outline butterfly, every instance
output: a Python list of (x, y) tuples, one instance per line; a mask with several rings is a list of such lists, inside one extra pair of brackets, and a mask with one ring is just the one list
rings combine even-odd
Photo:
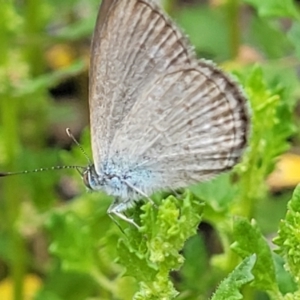
[(83, 180), (86, 186), (92, 190), (101, 190), (115, 198), (107, 212), (127, 221), (133, 222), (123, 214), (129, 208), (140, 198), (148, 198), (155, 191), (180, 188), (210, 179), (222, 172), (231, 169), (239, 160), (247, 144), (250, 121), (248, 103), (238, 84), (212, 63), (203, 59), (198, 60), (186, 37), (154, 1), (148, 0), (102, 0), (92, 40), (90, 69), (89, 100), (91, 137), (93, 164), (89, 165), (83, 173)]

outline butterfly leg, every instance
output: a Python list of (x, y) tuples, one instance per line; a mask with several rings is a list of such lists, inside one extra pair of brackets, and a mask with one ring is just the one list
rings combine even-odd
[(157, 208), (156, 204), (154, 202), (149, 196), (139, 189), (127, 181), (125, 179), (124, 181), (127, 185), (129, 187), (135, 191), (139, 194), (144, 197), (156, 208)]
[(108, 213), (108, 215), (110, 218), (116, 225), (125, 236), (126, 236), (126, 233), (125, 232), (118, 221), (117, 222), (117, 218), (114, 217), (112, 213)]
[(183, 197), (184, 189), (180, 189), (174, 190), (176, 189), (170, 189), (170, 190), (177, 199), (181, 199), (182, 201)]
[(127, 205), (121, 202), (121, 204), (118, 199), (114, 199), (116, 200), (112, 203), (107, 212), (111, 218), (116, 224), (119, 228), (121, 228), (119, 223), (117, 221), (113, 216), (113, 215), (126, 222), (133, 225), (134, 226), (138, 229), (140, 229), (140, 226), (139, 226), (135, 223), (133, 219), (127, 217), (124, 213), (124, 212), (128, 207)]

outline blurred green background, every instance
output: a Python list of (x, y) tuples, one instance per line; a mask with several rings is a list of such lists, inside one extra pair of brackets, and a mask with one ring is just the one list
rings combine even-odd
[[(14, 1), (0, 0), (0, 171), (32, 170), (37, 168), (61, 165), (87, 165), (87, 160), (64, 131), (68, 126), (91, 157), (88, 123), (88, 78), (90, 41), (100, 0), (74, 0)], [(63, 170), (0, 178), (0, 300), (49, 299), (131, 299), (137, 288), (137, 282), (128, 277), (122, 277), (123, 267), (115, 261), (118, 256), (116, 246), (122, 233), (106, 214), (111, 199), (99, 193), (87, 193), (79, 175), (75, 170)], [(166, 0), (161, 1), (165, 9), (188, 35), (199, 57), (213, 60), (226, 70), (233, 72), (244, 84), (254, 65), (259, 65), (267, 88), (274, 91), (281, 97), (283, 109), (276, 115), (277, 126), (271, 138), (269, 153), (261, 156), (261, 160), (269, 158), (260, 177), (254, 202), (242, 212), (237, 214), (256, 219), (265, 236), (272, 236), (277, 232), (279, 221), (285, 215), (287, 202), (300, 178), (299, 139), (298, 127), (299, 113), (298, 100), (300, 92), (299, 85), (300, 32), (299, 2), (286, 0), (271, 0), (265, 1), (243, 0)], [(216, 187), (193, 187), (192, 191), (200, 198), (211, 202), (210, 210), (199, 228), (198, 236), (188, 242), (185, 251), (186, 263), (182, 271), (171, 274), (173, 281), (181, 293), (179, 299), (208, 299), (224, 275), (222, 271), (211, 268), (210, 259), (223, 252), (222, 236), (213, 225), (217, 217), (215, 213), (225, 203), (215, 203), (216, 199), (226, 202), (230, 197), (227, 187), (235, 181), (222, 176)], [(247, 299), (269, 299), (266, 293), (255, 291)], [(281, 156), (278, 164), (280, 169), (272, 173), (277, 157), (289, 150), (289, 154)], [(291, 281), (287, 279), (283, 285), (287, 292), (293, 289)], [(271, 142), (280, 139), (280, 144)], [(262, 122), (266, 114), (260, 116)]]

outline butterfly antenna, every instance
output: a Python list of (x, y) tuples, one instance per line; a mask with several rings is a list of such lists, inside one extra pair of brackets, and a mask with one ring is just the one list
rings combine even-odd
[[(58, 170), (75, 169), (79, 172), (82, 177), (86, 168), (87, 167), (77, 166), (52, 166), (54, 167), (44, 168), (40, 168), (32, 170), (28, 170), (15, 172), (0, 172), (0, 177), (12, 176), (13, 175), (19, 175), (32, 173), (36, 173), (41, 172)], [(67, 128), (66, 131), (68, 135), (75, 143), (80, 149), (84, 155), (87, 159), (90, 165), (92, 162), (83, 148), (75, 138), (71, 132), (69, 128)]]
[(86, 152), (80, 143), (79, 143), (71, 132), (72, 131), (68, 128), (66, 128), (66, 132), (67, 134), (74, 142), (80, 149), (83, 154), (87, 159), (90, 165), (92, 165), (92, 161), (89, 156), (88, 156)]
[(3, 177), (15, 175), (20, 175), (25, 174), (42, 172), (47, 171), (61, 170), (70, 169), (76, 169), (81, 175), (83, 171), (79, 171), (81, 170), (85, 170), (85, 167), (79, 166), (55, 166), (53, 167), (45, 168), (41, 168), (32, 170), (28, 170), (17, 172), (0, 172), (0, 177)]

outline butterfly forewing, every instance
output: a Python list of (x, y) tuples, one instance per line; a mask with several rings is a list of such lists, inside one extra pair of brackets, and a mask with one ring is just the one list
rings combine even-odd
[(185, 38), (161, 12), (157, 6), (151, 1), (123, 0), (104, 0), (100, 10), (93, 39), (90, 78), (90, 114), (93, 152), (96, 169), (102, 161), (108, 159), (112, 140), (116, 132), (123, 126), (124, 118), (129, 112), (136, 101), (141, 101), (145, 90), (150, 82), (154, 83), (162, 75), (179, 66), (189, 65), (194, 56)]

